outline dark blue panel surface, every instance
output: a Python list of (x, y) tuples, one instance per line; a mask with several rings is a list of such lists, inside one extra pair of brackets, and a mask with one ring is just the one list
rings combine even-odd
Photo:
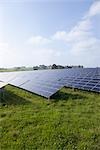
[(6, 82), (10, 84), (24, 89), (29, 91), (43, 96), (48, 98), (51, 96), (61, 88), (64, 86), (69, 87), (82, 89), (92, 91), (100, 92), (100, 68), (75, 68), (71, 69), (60, 69), (54, 70), (30, 71), (16, 72), (4, 73), (0, 73), (0, 80)]

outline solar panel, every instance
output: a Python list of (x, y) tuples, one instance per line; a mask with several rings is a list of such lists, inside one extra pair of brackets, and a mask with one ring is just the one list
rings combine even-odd
[(7, 83), (0, 81), (0, 89), (7, 85), (9, 83)]
[(26, 90), (34, 93), (38, 94), (47, 98), (49, 98), (61, 88), (64, 86), (69, 87), (81, 89), (91, 91), (100, 92), (100, 68), (75, 68), (71, 69), (66, 69), (48, 70), (28, 71), (20, 72), (16, 72), (0, 73), (0, 80), (6, 82), (10, 84)]

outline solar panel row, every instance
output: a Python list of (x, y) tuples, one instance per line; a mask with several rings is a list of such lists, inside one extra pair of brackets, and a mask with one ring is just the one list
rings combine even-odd
[(100, 68), (79, 68), (75, 69), (62, 69), (52, 70), (34, 71), (18, 72), (0, 73), (0, 80), (10, 84), (18, 87), (29, 91), (40, 95), (48, 98), (58, 91), (58, 90), (64, 86), (69, 87), (75, 88), (92, 91), (99, 92), (100, 92)]
[(0, 89), (7, 85), (7, 83), (0, 81)]

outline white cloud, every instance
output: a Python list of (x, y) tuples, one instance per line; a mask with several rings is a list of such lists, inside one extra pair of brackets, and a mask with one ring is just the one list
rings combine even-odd
[(77, 23), (77, 25), (72, 28), (70, 32), (63, 31), (59, 31), (54, 34), (52, 38), (56, 40), (62, 40), (68, 42), (73, 42), (77, 41), (82, 40), (85, 38), (85, 39), (90, 36), (91, 36), (91, 32), (88, 31), (92, 28), (91, 22), (88, 18), (87, 20), (83, 20)]
[(58, 60), (59, 54), (59, 53), (57, 49), (43, 48), (36, 48), (35, 51), (33, 50), (34, 51), (30, 51), (30, 53), (31, 57), (30, 55), (31, 59), (29, 61), (28, 59), (28, 63), (30, 61), (31, 62), (32, 60), (34, 66), (35, 63), (37, 65), (44, 64), (48, 64), (49, 65), (53, 63), (53, 61), (54, 63), (57, 58)]
[[(13, 49), (11, 49), (10, 48), (10, 52), (13, 52), (5, 56), (5, 60), (7, 60), (7, 57), (11, 58), (12, 56), (13, 61), (11, 60), (9, 60), (10, 64), (14, 63), (14, 61), (17, 57), (19, 62), (20, 63), (25, 65), (30, 64), (37, 64), (35, 65), (44, 64), (60, 63), (73, 64), (79, 64), (91, 66), (94, 64), (98, 65), (99, 63), (100, 65), (100, 57), (99, 59), (100, 53), (100, 48), (99, 50), (100, 44), (100, 39), (94, 36), (93, 30), (94, 28), (93, 23), (92, 21), (96, 14), (100, 14), (99, 11), (100, 11), (99, 6), (100, 8), (100, 2), (94, 2), (88, 11), (82, 18), (69, 32), (64, 31), (58, 31), (53, 35), (50, 37), (46, 38), (40, 35), (30, 37), (27, 42), (28, 43), (27, 45), (25, 44), (24, 50), (18, 50), (17, 54), (14, 55)], [(7, 45), (5, 44), (1, 44), (2, 46), (0, 47), (5, 47), (5, 50)], [(9, 50), (9, 48), (8, 50), (4, 51), (4, 56)], [(23, 58), (23, 54), (24, 52), (24, 56)], [(0, 60), (0, 61), (0, 62), (4, 60)], [(28, 48), (28, 52), (27, 50)]]
[(41, 36), (32, 36), (28, 41), (29, 44), (36, 45), (44, 45), (50, 43), (50, 40)]
[(1, 51), (8, 48), (8, 43), (2, 42), (0, 42), (0, 51)]
[(12, 67), (15, 61), (16, 63), (16, 56), (17, 58), (16, 54), (16, 50), (13, 48), (11, 48), (9, 44), (5, 42), (0, 42), (0, 67), (4, 67), (2, 66), (7, 67), (9, 64), (9, 66), (12, 65)]
[(79, 55), (86, 54), (87, 56), (85, 59), (88, 57), (92, 57), (90, 56), (95, 54), (96, 55), (100, 55), (100, 49), (99, 51), (100, 44), (100, 40), (95, 38), (91, 38), (89, 39), (88, 40), (88, 41), (85, 40), (74, 43), (72, 47), (71, 52), (75, 55)]
[(96, 1), (93, 3), (85, 17), (92, 17), (99, 14), (100, 16), (100, 1), (98, 1), (100, 0)]
[(52, 37), (53, 40), (66, 40), (67, 36), (67, 33), (64, 31), (57, 31)]
[[(87, 13), (82, 19), (82, 20), (75, 25), (69, 32), (63, 31), (58, 31), (53, 35), (52, 39), (55, 40), (61, 40), (65, 42), (66, 44), (70, 46), (70, 49), (71, 55), (75, 55), (73, 57), (77, 56), (80, 57), (83, 63), (86, 62), (90, 63), (88, 61), (89, 58), (91, 65), (92, 63), (91, 61), (97, 59), (95, 58), (100, 58), (96, 56), (100, 56), (100, 39), (95, 37), (93, 33), (93, 24), (92, 19), (96, 18), (95, 17), (95, 15), (100, 15), (100, 1), (96, 1), (98, 2), (94, 2)], [(100, 60), (99, 61), (100, 63)]]

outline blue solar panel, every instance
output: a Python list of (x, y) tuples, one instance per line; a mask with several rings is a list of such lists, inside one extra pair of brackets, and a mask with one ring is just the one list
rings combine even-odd
[(29, 91), (43, 96), (48, 98), (58, 91), (58, 90), (64, 86), (69, 87), (75, 88), (92, 91), (99, 92), (100, 92), (100, 68), (76, 68), (74, 69), (62, 69), (52, 70), (34, 71), (16, 72), (4, 73), (0, 73), (0, 80), (6, 82), (10, 84), (21, 88)]

